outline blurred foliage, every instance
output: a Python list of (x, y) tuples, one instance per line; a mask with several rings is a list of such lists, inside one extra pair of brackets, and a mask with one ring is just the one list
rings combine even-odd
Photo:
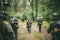
[[(50, 21), (52, 19), (50, 18), (53, 12), (57, 12), (59, 15), (60, 17), (60, 7), (59, 3), (60, 5), (60, 0), (45, 0), (45, 3), (44, 0), (39, 1), (41, 0), (39, 0), (38, 7), (38, 11), (37, 15), (39, 16), (43, 16), (44, 18), (44, 20)], [(32, 5), (28, 6), (27, 8), (26, 4), (27, 6), (26, 2), (28, 1), (17, 0), (19, 1), (17, 9), (18, 9), (19, 6), (20, 8), (17, 13), (16, 11), (15, 13), (14, 4), (15, 6), (14, 1), (12, 1), (11, 6), (11, 7), (7, 8), (8, 15), (11, 16), (15, 16), (20, 19), (23, 20), (25, 20), (29, 18), (30, 16), (32, 19), (32, 7), (31, 9)], [(37, 1), (33, 0), (33, 12), (34, 20), (36, 20), (36, 2)], [(24, 3), (25, 3), (25, 4), (24, 5)], [(13, 6), (14, 7), (12, 7), (12, 6)]]
[[(23, 20), (24, 19), (25, 20), (30, 17), (32, 18), (32, 12), (31, 8), (26, 9), (20, 12), (15, 13), (15, 11), (13, 9), (9, 8), (8, 7), (7, 13), (8, 11), (8, 15), (12, 16), (16, 16), (18, 18)], [(45, 11), (43, 11), (42, 5), (39, 5), (38, 10), (38, 14), (37, 12), (38, 16), (43, 16), (45, 20), (46, 18), (47, 20), (48, 12), (48, 11), (45, 7)], [(33, 12), (34, 18), (34, 20), (36, 20), (35, 17), (36, 17), (36, 13), (35, 8)]]

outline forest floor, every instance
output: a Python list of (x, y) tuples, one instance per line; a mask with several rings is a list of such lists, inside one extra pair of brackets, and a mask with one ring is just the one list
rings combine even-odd
[(16, 39), (21, 40), (51, 40), (51, 35), (47, 33), (47, 31), (43, 26), (42, 24), (41, 32), (40, 34), (38, 28), (37, 23), (34, 23), (32, 24), (31, 33), (28, 33), (26, 26), (26, 22), (23, 22), (19, 20), (19, 24), (18, 33), (18, 38)]

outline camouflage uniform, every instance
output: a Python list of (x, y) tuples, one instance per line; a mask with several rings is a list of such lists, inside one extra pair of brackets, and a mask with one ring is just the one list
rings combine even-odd
[(39, 28), (39, 32), (41, 32), (41, 28), (43, 19), (40, 17), (38, 17), (37, 20), (38, 24), (37, 22)]
[(9, 20), (11, 21), (11, 25), (15, 34), (16, 38), (16, 40), (17, 40), (17, 33), (18, 23), (18, 19), (15, 17), (13, 17)]
[(0, 14), (0, 40), (15, 40), (15, 35), (13, 30), (10, 24), (3, 19), (5, 19), (5, 15), (1, 13)]
[(27, 22), (27, 28), (29, 33), (31, 33), (31, 32), (32, 20), (30, 17)]
[(55, 13), (53, 13), (53, 20), (50, 24), (50, 26), (48, 30), (48, 33), (51, 33), (52, 37), (52, 40), (60, 40), (60, 21), (58, 19), (57, 21), (57, 16), (59, 16)]

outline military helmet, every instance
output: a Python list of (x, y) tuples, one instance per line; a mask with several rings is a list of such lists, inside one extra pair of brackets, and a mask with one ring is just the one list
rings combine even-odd
[(58, 16), (58, 14), (56, 13), (51, 14), (54, 16)]
[(53, 19), (56, 20), (58, 19), (58, 14), (57, 13), (53, 13), (52, 16)]

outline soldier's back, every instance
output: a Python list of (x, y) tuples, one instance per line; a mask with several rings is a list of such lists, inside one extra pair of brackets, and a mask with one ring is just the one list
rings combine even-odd
[[(1, 39), (4, 40), (10, 40), (11, 36), (10, 37), (10, 32), (14, 32), (13, 31), (9, 23), (5, 21), (3, 21), (1, 27), (2, 27), (1, 30), (1, 34), (3, 38)], [(13, 36), (13, 35), (12, 34), (12, 36)]]
[(50, 24), (48, 31), (48, 33), (54, 32), (53, 31), (54, 29), (57, 25), (57, 21), (51, 21)]

